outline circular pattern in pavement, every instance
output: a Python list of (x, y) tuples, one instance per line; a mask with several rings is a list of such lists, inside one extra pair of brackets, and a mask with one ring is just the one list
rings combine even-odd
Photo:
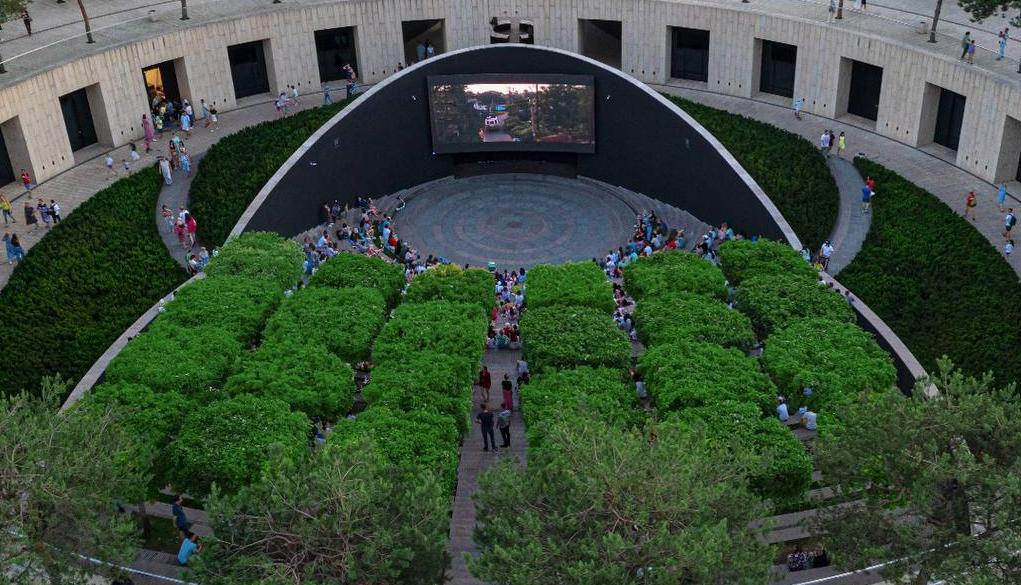
[(437, 183), (414, 195), (395, 219), (399, 235), (424, 257), (428, 254), (442, 257), (453, 263), (484, 266), (492, 260), (502, 270), (544, 263), (558, 263), (602, 257), (610, 249), (629, 240), (636, 216), (630, 207), (606, 189), (585, 181), (542, 175), (498, 174), (472, 177)]

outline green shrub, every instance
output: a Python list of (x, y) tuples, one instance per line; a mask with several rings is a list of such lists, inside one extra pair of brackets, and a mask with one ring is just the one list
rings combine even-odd
[(531, 308), (521, 317), (520, 326), (523, 343), (523, 356), (537, 373), (547, 369), (567, 369), (580, 366), (623, 368), (630, 362), (631, 345), (626, 334), (617, 327), (611, 316), (599, 310), (583, 307), (554, 306), (542, 308)]
[(185, 272), (172, 258), (161, 240), (153, 214), (162, 182), (155, 168), (144, 170), (116, 182), (92, 196), (48, 232), (32, 249), (12, 273), (10, 279), (0, 292), (0, 336), (7, 341), (9, 358), (0, 370), (0, 393), (15, 393), (21, 390), (38, 393), (42, 377), (59, 373), (66, 379), (78, 379), (139, 316), (186, 278)]
[(287, 344), (294, 339), (312, 345), (323, 345), (346, 362), (353, 363), (368, 359), (372, 342), (384, 324), (385, 318), (385, 304), (381, 295), (374, 289), (359, 287), (340, 289), (313, 287), (300, 290), (284, 301), (277, 312), (269, 319), (262, 337), (265, 343)]
[(877, 196), (874, 200), (871, 227), (861, 251), (840, 274), (841, 282), (848, 287), (891, 327), (929, 371), (935, 371), (937, 359), (946, 354), (963, 370), (976, 374), (992, 371), (1001, 385), (1021, 380), (1021, 285), (1014, 270), (974, 227), (934, 196), (881, 166), (868, 160), (856, 159), (855, 164), (863, 175), (870, 175), (877, 180)]
[(599, 266), (592, 261), (557, 265), (536, 265), (527, 274), (527, 302), (530, 309), (554, 306), (564, 306), (587, 307), (611, 313), (616, 309), (612, 286)]
[(265, 398), (277, 399), (286, 403), (294, 410), (303, 412), (311, 418), (318, 417), (327, 420), (335, 420), (350, 411), (355, 393), (354, 373), (351, 367), (321, 344), (297, 338), (266, 342), (255, 352), (245, 356), (238, 371), (227, 379), (224, 390), (231, 395), (246, 393)]
[(279, 449), (288, 457), (300, 457), (308, 447), (310, 423), (304, 414), (291, 412), (287, 404), (278, 400), (242, 394), (232, 398), (216, 401), (189, 413), (178, 436), (170, 445), (169, 479), (174, 488), (196, 497), (206, 496), (214, 482), (224, 493), (232, 493), (260, 478), (267, 467), (272, 450)]
[(836, 223), (839, 205), (838, 189), (824, 157), (813, 143), (795, 134), (768, 124), (682, 99), (668, 96), (716, 137), (749, 173), (770, 198), (805, 245), (816, 249), (828, 237)]
[(401, 466), (414, 466), (432, 470), (441, 478), (447, 493), (453, 494), (456, 483), (460, 436), (453, 420), (446, 415), (420, 410), (402, 412), (379, 406), (370, 408), (359, 414), (355, 420), (341, 420), (334, 428), (329, 440), (331, 445), (342, 445), (359, 441), (364, 437), (370, 438), (389, 463)]
[(464, 303), (477, 303), (487, 312), (495, 305), (495, 288), (494, 277), (485, 269), (471, 269), (465, 270), (458, 266), (451, 265), (437, 265), (416, 276), (408, 288), (404, 302), (417, 303), (435, 300), (443, 300)]
[(702, 406), (711, 406), (724, 401), (734, 401), (752, 404), (764, 413), (770, 413), (775, 405), (777, 393), (769, 377), (760, 371), (758, 362), (736, 350), (705, 343), (675, 343), (655, 346), (642, 354), (638, 362), (638, 368), (658, 409), (667, 412)]
[(644, 298), (637, 303), (633, 316), (639, 337), (647, 346), (682, 341), (707, 342), (746, 351), (755, 343), (755, 335), (748, 317), (719, 301), (698, 295), (686, 293), (675, 293)]
[(256, 337), (268, 318), (284, 297), (273, 283), (237, 277), (220, 277), (197, 280), (184, 287), (175, 295), (175, 300), (165, 305), (165, 312), (160, 319), (168, 324), (184, 328), (201, 327), (215, 327), (233, 333), (240, 342), (247, 345)]
[(213, 327), (201, 327), (185, 328), (175, 326), (158, 317), (149, 329), (128, 343), (125, 347), (109, 364), (105, 373), (105, 381), (113, 383), (133, 383), (145, 385), (157, 393), (170, 392), (179, 392), (187, 396), (205, 400), (209, 398), (208, 392), (211, 387), (219, 387), (234, 368), (243, 350), (243, 346), (230, 331)]
[[(852, 324), (838, 322), (827, 319), (804, 319), (796, 322), (767, 338), (762, 359), (763, 365), (782, 393), (786, 395), (791, 407), (796, 408), (804, 404), (815, 410), (830, 410), (866, 392), (887, 391), (896, 383), (896, 372), (890, 356), (876, 344), (871, 335)], [(806, 398), (800, 390), (805, 386), (813, 388), (812, 396)]]
[(615, 369), (580, 367), (575, 369), (545, 372), (529, 383), (521, 386), (521, 406), (527, 427), (527, 436), (530, 447), (535, 449), (540, 447), (544, 433), (548, 426), (563, 420), (578, 417), (586, 420), (595, 417), (609, 424), (626, 427), (640, 423), (645, 415), (637, 408), (635, 391), (630, 383), (626, 382), (624, 372)]
[(723, 273), (713, 263), (688, 252), (680, 251), (662, 251), (647, 257), (642, 257), (624, 268), (624, 286), (634, 298), (641, 300), (677, 292), (689, 292), (724, 301), (729, 297)]
[(839, 322), (856, 323), (856, 316), (846, 299), (828, 287), (800, 277), (787, 274), (759, 274), (751, 277), (744, 279), (737, 295), (738, 309), (748, 315), (758, 335), (763, 338), (799, 319), (811, 317), (828, 318)]
[(316, 286), (340, 288), (359, 287), (375, 288), (381, 293), (389, 307), (396, 305), (405, 282), (404, 271), (401, 265), (390, 263), (383, 259), (345, 252), (335, 256), (320, 266), (309, 282), (309, 286)]
[(335, 105), (303, 111), (283, 119), (265, 122), (239, 131), (218, 141), (210, 147), (204, 156), (189, 190), (189, 207), (201, 225), (203, 241), (212, 246), (222, 245), (244, 211), (272, 176), (309, 137), (350, 101), (346, 100)]
[(469, 419), (474, 378), (473, 373), (478, 364), (467, 359), (430, 351), (424, 351), (409, 355), (405, 359), (388, 361), (377, 365), (372, 371), (370, 383), (363, 387), (362, 394), (369, 407), (382, 406), (401, 411), (431, 410), (448, 415), (454, 420), (460, 434), (465, 434), (470, 426)]
[(763, 458), (764, 467), (752, 477), (752, 488), (758, 493), (777, 502), (799, 499), (810, 486), (813, 469), (812, 459), (798, 438), (776, 418), (763, 418), (754, 405), (730, 401), (726, 401), (715, 405), (683, 410), (674, 415), (682, 425), (693, 425), (700, 421), (704, 423), (708, 440), (729, 445), (740, 452), (752, 452)]
[(149, 462), (149, 469), (152, 475), (149, 485), (150, 493), (142, 497), (152, 497), (167, 484), (168, 445), (181, 428), (185, 418), (194, 406), (193, 402), (177, 392), (156, 393), (146, 386), (128, 383), (105, 383), (94, 388), (77, 404), (76, 408), (93, 409), (111, 409), (115, 412), (118, 423), (136, 440), (134, 444), (139, 451), (125, 454), (135, 460)]
[(303, 271), (304, 254), (299, 244), (273, 233), (265, 232), (248, 232), (233, 239), (216, 252), (205, 269), (207, 277), (232, 276), (241, 276), (251, 279), (264, 280), (275, 284), (280, 291), (292, 287), (300, 281)]
[(443, 301), (430, 301), (416, 304), (404, 304), (397, 308), (392, 319), (388, 322), (377, 339), (373, 351), (373, 358), (376, 363), (381, 364), (403, 361), (420, 352), (432, 352), (464, 359), (458, 361), (458, 372), (462, 379), (466, 376), (474, 376), (482, 359), (488, 322), (488, 317), (478, 305)]
[(817, 282), (817, 275), (814, 269), (804, 261), (799, 252), (785, 244), (761, 239), (756, 242), (749, 240), (733, 240), (722, 243), (719, 248), (719, 254), (723, 271), (732, 285), (740, 285), (743, 280), (758, 275), (768, 275), (783, 274), (801, 277), (811, 282)]

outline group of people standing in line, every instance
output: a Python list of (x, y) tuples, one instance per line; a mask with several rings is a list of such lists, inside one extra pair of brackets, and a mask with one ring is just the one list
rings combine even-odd
[(166, 225), (168, 232), (173, 232), (176, 236), (181, 247), (187, 251), (187, 267), (189, 274), (193, 275), (203, 271), (210, 258), (208, 250), (200, 245), (197, 252), (193, 251), (198, 244), (197, 235), (197, 222), (192, 214), (185, 207), (181, 206), (176, 214), (164, 203), (160, 211), (160, 215)]

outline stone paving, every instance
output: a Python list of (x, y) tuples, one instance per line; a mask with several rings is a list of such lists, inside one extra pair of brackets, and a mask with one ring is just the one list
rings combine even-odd
[(829, 156), (827, 163), (838, 187), (840, 201), (837, 222), (829, 239), (835, 248), (826, 272), (835, 276), (850, 263), (861, 249), (871, 224), (871, 212), (865, 214), (861, 210), (861, 199), (864, 180), (850, 161), (836, 156)]
[(179, 170), (173, 173), (173, 183), (169, 185), (164, 185), (159, 195), (155, 211), (155, 220), (162, 239), (172, 257), (183, 267), (187, 267), (188, 255), (193, 252), (197, 254), (201, 245), (201, 224), (197, 230), (196, 245), (189, 248), (183, 248), (178, 239), (172, 225), (167, 224), (161, 215), (162, 205), (167, 205), (173, 212), (172, 220), (177, 218), (180, 207), (188, 208), (188, 197), (192, 181), (197, 174), (197, 170), (201, 160), (201, 155), (189, 153), (191, 160), (192, 172), (191, 177)]
[[(803, 113), (802, 120), (796, 120), (789, 107), (754, 99), (739, 98), (688, 88), (666, 85), (653, 85), (656, 89), (691, 100), (769, 123), (797, 134), (815, 143), (826, 128), (836, 133), (847, 132), (848, 153), (859, 154), (887, 167), (936, 196), (957, 213), (963, 214), (965, 197), (968, 191), (975, 190), (978, 197), (974, 225), (1002, 255), (1004, 242), (1002, 235), (1004, 214), (1000, 213), (997, 202), (997, 188), (927, 151), (906, 145), (854, 125), (849, 121), (840, 121)], [(1007, 206), (1021, 208), (1017, 182), (1008, 193)], [(1014, 254), (1006, 260), (1017, 273), (1021, 276), (1021, 254)], [(877, 185), (877, 197), (883, 197), (882, 185)]]
[[(110, 174), (104, 164), (105, 152), (70, 169), (35, 187), (29, 195), (25, 193), (20, 183), (15, 183), (0, 189), (12, 202), (12, 207), (17, 223), (4, 228), (19, 235), (23, 246), (27, 252), (48, 232), (44, 226), (34, 231), (24, 231), (24, 216), (23, 207), (26, 196), (34, 201), (41, 197), (48, 203), (52, 198), (59, 204), (64, 218), (85, 201), (126, 174), (122, 167), (122, 160), (129, 160), (129, 147), (125, 146), (109, 151), (115, 162), (118, 175)], [(200, 119), (191, 137), (182, 136), (188, 151), (195, 161), (213, 144), (223, 137), (243, 128), (275, 118), (276, 114), (271, 100), (219, 114), (219, 127), (214, 131), (204, 128)], [(164, 132), (162, 140), (153, 144), (153, 152), (148, 155), (144, 153), (144, 141), (138, 140), (136, 145), (142, 157), (140, 161), (131, 164), (130, 174), (156, 162), (156, 156), (166, 153), (168, 141), (173, 134)], [(15, 267), (0, 262), (0, 289), (6, 284)], [(320, 104), (321, 100), (314, 93), (303, 98), (298, 109), (306, 109)], [(175, 171), (175, 182), (184, 176), (183, 171)], [(202, 218), (196, 218), (199, 223), (200, 234)]]

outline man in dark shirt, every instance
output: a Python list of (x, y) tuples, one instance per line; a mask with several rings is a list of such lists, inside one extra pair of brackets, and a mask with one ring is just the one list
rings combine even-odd
[(489, 451), (491, 445), (493, 451), (497, 452), (498, 448), (495, 442), (494, 427), (494, 417), (493, 413), (489, 411), (487, 403), (483, 402), (481, 405), (481, 411), (476, 417), (477, 424), (480, 424), (484, 442), (484, 451)]
[(174, 503), (172, 505), (172, 511), (175, 521), (175, 525), (179, 531), (186, 534), (189, 530), (189, 525), (186, 514), (183, 508), (183, 494), (178, 494), (175, 499)]

